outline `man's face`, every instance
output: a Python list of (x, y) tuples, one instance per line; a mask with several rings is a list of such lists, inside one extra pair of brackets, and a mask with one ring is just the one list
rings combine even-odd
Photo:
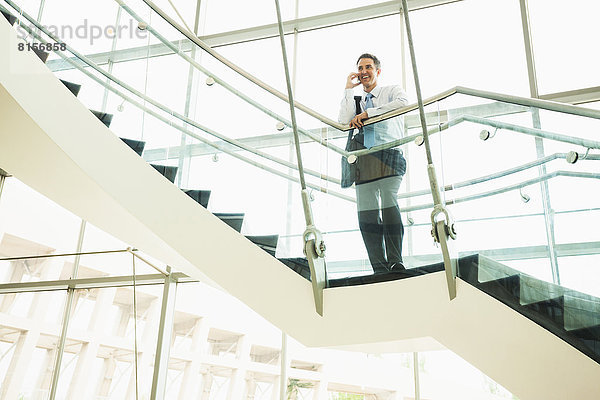
[(366, 88), (372, 87), (376, 85), (378, 77), (381, 71), (381, 70), (376, 69), (374, 61), (370, 58), (361, 58), (358, 63), (358, 70), (360, 83)]

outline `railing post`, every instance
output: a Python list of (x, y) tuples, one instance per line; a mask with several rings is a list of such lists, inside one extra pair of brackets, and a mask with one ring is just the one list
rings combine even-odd
[(175, 306), (177, 283), (171, 274), (171, 267), (166, 267), (169, 274), (165, 277), (161, 310), (154, 366), (154, 371), (152, 383), (151, 400), (161, 400), (165, 398), (166, 389), (167, 383), (168, 367), (170, 352)]
[[(560, 278), (556, 248), (555, 232), (554, 227), (554, 212), (552, 209), (550, 201), (549, 188), (547, 181), (541, 181), (540, 186), (544, 215), (549, 257), (551, 266), (551, 270), (554, 283), (560, 284)], [(538, 99), (539, 96), (532, 41), (530, 29), (528, 4), (527, 0), (519, 0), (522, 23), (529, 82), (530, 92), (532, 98)], [(545, 155), (543, 139), (536, 137), (535, 139), (536, 153), (538, 158), (543, 158)], [(541, 123), (539, 113), (539, 109), (533, 107), (532, 112), (533, 128), (541, 129)], [(540, 177), (546, 175), (547, 171), (545, 165), (540, 165), (538, 169)]]
[[(431, 154), (431, 149), (429, 141), (429, 137), (421, 92), (417, 66), (410, 23), (408, 7), (406, 0), (402, 0), (402, 12), (404, 16), (405, 25), (411, 58), (419, 111), (421, 125), (428, 164), (427, 168), (434, 205), (434, 209), (431, 215), (432, 229), (431, 233), (435, 241), (441, 245), (446, 273), (449, 296), (451, 300), (456, 296), (456, 259), (450, 246), (448, 239), (456, 237), (453, 221), (448, 211), (442, 201), (436, 173)], [(446, 218), (438, 220), (440, 215)]]
[(281, 46), (288, 93), (288, 101), (290, 108), (291, 118), (300, 180), (302, 200), (306, 225), (306, 229), (303, 235), (304, 243), (304, 251), (310, 267), (312, 285), (316, 311), (319, 315), (323, 316), (323, 290), (327, 284), (327, 279), (325, 259), (325, 244), (322, 238), (321, 232), (317, 229), (314, 223), (309, 194), (307, 192), (297, 124), (296, 120), (295, 107), (285, 44), (285, 40), (281, 15), (279, 1), (275, 0)]

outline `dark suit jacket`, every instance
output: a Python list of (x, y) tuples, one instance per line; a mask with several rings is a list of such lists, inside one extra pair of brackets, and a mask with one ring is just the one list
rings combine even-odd
[[(380, 179), (391, 176), (403, 176), (406, 171), (406, 161), (403, 156), (401, 150), (392, 148), (365, 155), (359, 157), (354, 164), (348, 163), (347, 158), (342, 156), (341, 163), (341, 169), (342, 173), (341, 182), (341, 187), (344, 188), (350, 187), (353, 183), (359, 184), (371, 182)], [(350, 151), (365, 149), (364, 142), (364, 137), (361, 129), (359, 133), (354, 137), (352, 128), (348, 133), (348, 137), (345, 150)], [(362, 96), (355, 96), (356, 108), (356, 116), (361, 112), (360, 101)]]

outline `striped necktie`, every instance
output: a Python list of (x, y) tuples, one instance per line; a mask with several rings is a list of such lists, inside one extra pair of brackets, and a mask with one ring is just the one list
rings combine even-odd
[[(375, 142), (375, 136), (374, 127), (372, 123), (371, 125), (367, 125), (363, 127), (364, 141), (364, 145), (366, 148), (370, 148), (374, 146)], [(367, 93), (366, 97), (365, 106), (365, 112), (367, 108), (374, 108), (372, 100), (373, 95), (371, 93)]]

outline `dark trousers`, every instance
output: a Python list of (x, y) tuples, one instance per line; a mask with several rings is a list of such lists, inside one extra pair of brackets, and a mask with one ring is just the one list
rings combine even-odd
[(402, 262), (402, 244), (404, 229), (397, 201), (397, 195), (402, 178), (401, 176), (393, 176), (366, 183), (356, 185), (358, 217), (359, 226), (371, 265), (375, 273), (386, 272), (393, 263)]

